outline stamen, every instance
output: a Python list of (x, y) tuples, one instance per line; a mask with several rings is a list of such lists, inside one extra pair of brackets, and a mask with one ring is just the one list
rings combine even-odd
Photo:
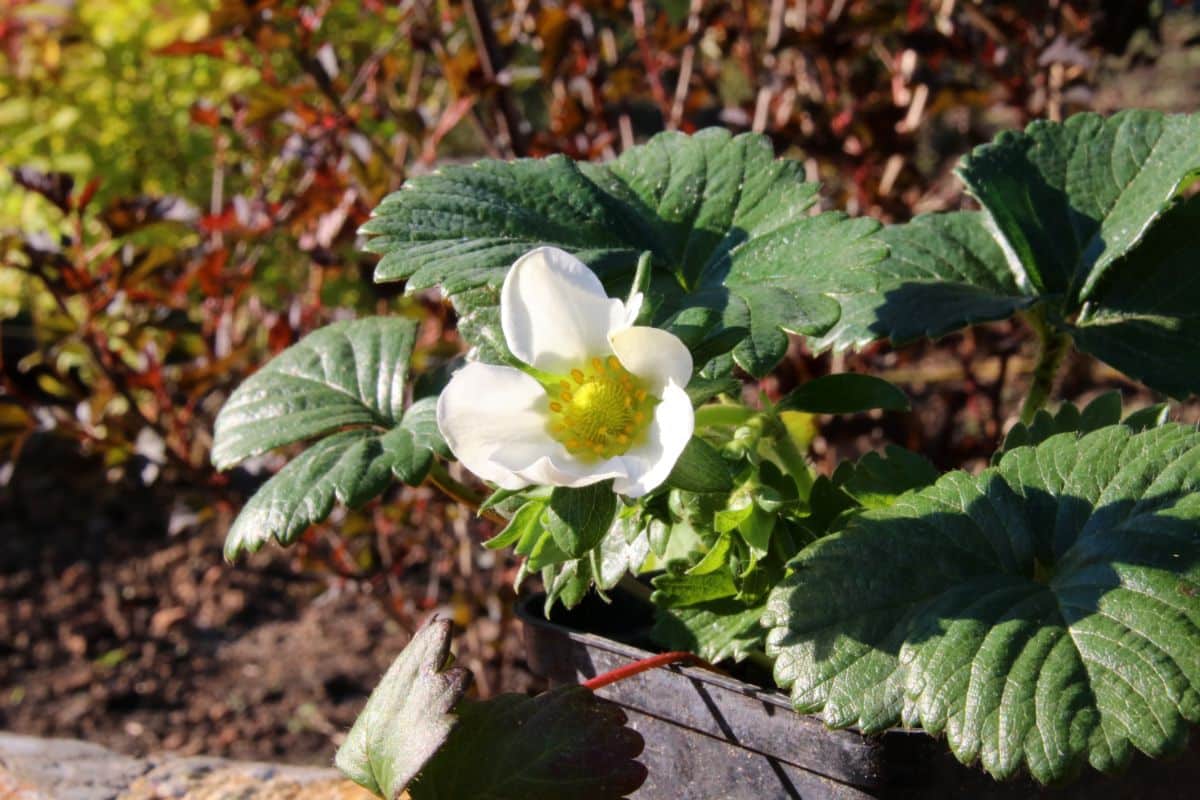
[(649, 394), (640, 380), (625, 369), (615, 355), (591, 357), (584, 365), (569, 371), (570, 380), (560, 379), (550, 392), (548, 431), (571, 455), (586, 461), (611, 457), (622, 454), (638, 443), (646, 429), (646, 420), (659, 399)]

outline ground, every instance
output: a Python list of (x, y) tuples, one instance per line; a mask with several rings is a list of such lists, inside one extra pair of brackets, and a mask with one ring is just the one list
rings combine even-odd
[[(328, 763), (373, 686), (411, 635), (403, 617), (389, 613), (368, 584), (297, 568), (289, 552), (275, 549), (233, 566), (222, 559), (220, 521), (181, 524), (171, 533), (170, 487), (130, 492), (129, 487), (96, 485), (91, 471), (78, 468), (32, 471), (15, 477), (0, 509), (0, 728), (36, 735), (78, 737), (133, 755), (161, 751), (316, 764)], [(489, 619), (486, 608), (468, 610), (459, 648), (485, 692), (529, 687), (512, 618)], [(409, 596), (426, 593), (423, 577), (419, 585), (405, 587)], [(463, 610), (446, 607), (441, 611), (464, 618)], [(454, 596), (454, 585), (440, 587)]]

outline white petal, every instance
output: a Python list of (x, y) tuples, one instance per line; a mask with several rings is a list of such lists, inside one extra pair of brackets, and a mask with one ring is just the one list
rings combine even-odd
[(516, 475), (532, 484), (561, 486), (577, 488), (612, 479), (628, 479), (628, 468), (622, 457), (618, 456), (602, 462), (584, 462), (570, 455), (560, 443), (554, 442), (557, 448), (552, 448), (553, 452), (540, 454), (535, 460), (529, 460), (526, 453), (503, 454), (500, 458)]
[(672, 381), (662, 391), (661, 400), (655, 409), (654, 417), (647, 432), (645, 444), (631, 450), (619, 458), (625, 461), (627, 476), (617, 478), (614, 484), (614, 492), (633, 498), (640, 497), (657, 487), (665, 481), (691, 437), (694, 429), (694, 413), (690, 399), (681, 386)]
[(624, 324), (626, 309), (621, 301), (609, 298), (597, 276), (574, 256), (554, 247), (541, 247), (527, 253), (516, 261), (506, 276), (501, 292), (501, 323), (507, 346), (518, 359), (540, 370), (556, 374), (565, 374), (596, 356), (602, 356), (609, 351), (607, 337), (609, 331)]
[(438, 425), (452, 452), (466, 468), (480, 477), (507, 489), (520, 489), (532, 483), (501, 463), (497, 456), (501, 454), (529, 464), (561, 445), (550, 437), (547, 431), (548, 398), (542, 386), (534, 379), (514, 368), (472, 362), (456, 372), (441, 393), (437, 407)]
[(690, 380), (694, 362), (689, 351), (679, 338), (666, 331), (650, 327), (635, 326), (612, 332), (608, 338), (612, 350), (625, 368), (631, 373), (645, 381), (651, 394), (661, 397), (665, 387), (672, 382), (683, 388)]

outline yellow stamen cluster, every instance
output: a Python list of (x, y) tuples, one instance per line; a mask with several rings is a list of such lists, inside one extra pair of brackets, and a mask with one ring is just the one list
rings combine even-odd
[(649, 395), (641, 380), (627, 371), (614, 355), (607, 358), (592, 358), (587, 369), (572, 369), (570, 376), (549, 387), (551, 418), (548, 431), (572, 454), (588, 460), (606, 459), (624, 453), (642, 438), (659, 398)]

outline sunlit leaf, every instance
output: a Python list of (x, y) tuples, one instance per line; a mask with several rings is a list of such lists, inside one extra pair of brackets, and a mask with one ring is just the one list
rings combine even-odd
[(1041, 782), (1061, 780), (1085, 760), (1104, 772), (1121, 768), (1137, 749), (1154, 757), (1179, 751), (1187, 740), (1189, 724), (1200, 720), (1200, 433), (1190, 427), (1170, 424), (1138, 433), (1121, 424), (1083, 435), (1059, 434), (1034, 447), (1018, 447), (981, 475), (951, 472), (930, 487), (901, 497), (892, 505), (853, 516), (847, 529), (814, 542), (792, 564), (795, 573), (772, 592), (763, 622), (770, 630), (766, 651), (776, 657), (775, 676), (801, 711), (820, 712), (828, 724), (877, 732), (895, 724), (916, 725), (945, 738), (963, 763), (978, 761), (993, 776), (1006, 779), (1025, 767)]

